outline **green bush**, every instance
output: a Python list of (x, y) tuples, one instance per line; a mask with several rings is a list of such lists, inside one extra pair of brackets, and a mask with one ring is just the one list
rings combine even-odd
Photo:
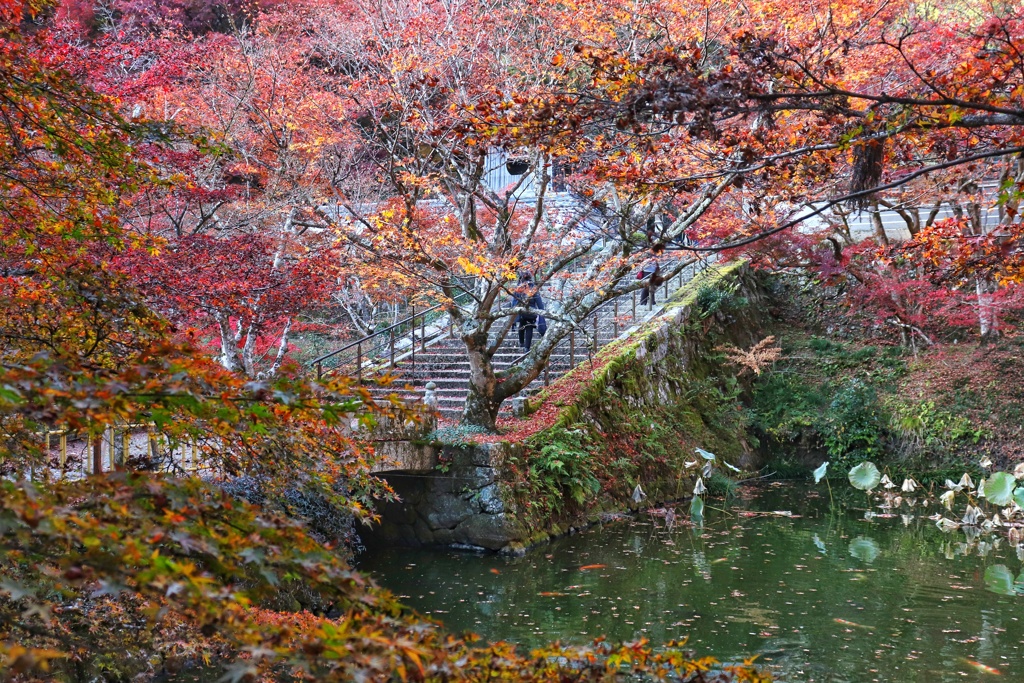
[(735, 292), (737, 285), (725, 286), (720, 284), (702, 283), (695, 294), (694, 303), (699, 317), (706, 318), (720, 311), (725, 312), (744, 307), (748, 302), (745, 297), (737, 296)]
[(927, 453), (938, 453), (958, 444), (977, 444), (988, 435), (987, 430), (976, 425), (966, 417), (937, 407), (934, 401), (926, 401), (918, 403), (907, 403), (894, 397), (887, 402), (886, 407), (890, 415), (889, 421), (890, 427), (896, 438), (898, 448), (905, 457)]
[(715, 469), (705, 480), (708, 495), (718, 497), (724, 497), (729, 498), (736, 494), (739, 488), (739, 483), (724, 473)]
[(835, 464), (844, 466), (856, 464), (880, 454), (884, 448), (885, 426), (887, 422), (883, 415), (876, 391), (858, 379), (852, 379), (841, 385), (830, 404), (819, 428), (829, 455)]
[(535, 457), (530, 460), (529, 471), (530, 477), (545, 492), (552, 495), (552, 508), (561, 510), (561, 493), (566, 493), (577, 504), (583, 504), (589, 496), (596, 495), (600, 490), (600, 482), (594, 472), (594, 463), (588, 447), (588, 438), (584, 429), (557, 429), (549, 433), (551, 440), (541, 448)]
[(753, 393), (753, 425), (779, 443), (788, 443), (799, 440), (808, 431), (816, 429), (827, 401), (819, 387), (805, 382), (799, 374), (792, 372), (771, 372), (756, 384)]

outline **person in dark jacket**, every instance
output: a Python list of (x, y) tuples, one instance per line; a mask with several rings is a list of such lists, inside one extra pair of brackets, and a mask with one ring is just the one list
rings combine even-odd
[[(520, 346), (527, 352), (531, 349), (534, 331), (538, 325), (538, 314), (533, 311), (525, 311), (518, 314), (515, 323), (518, 333)], [(537, 310), (544, 310), (543, 301), (538, 292), (528, 293), (533, 286), (531, 280), (524, 279), (523, 284), (530, 288), (523, 287), (526, 291), (514, 294), (512, 302), (514, 307), (522, 306)], [(546, 324), (541, 327), (547, 328)]]
[(655, 296), (657, 287), (664, 282), (660, 272), (660, 264), (655, 260), (644, 265), (637, 275), (637, 280), (646, 280), (645, 285), (641, 292), (641, 297), (640, 304), (653, 306), (655, 303)]

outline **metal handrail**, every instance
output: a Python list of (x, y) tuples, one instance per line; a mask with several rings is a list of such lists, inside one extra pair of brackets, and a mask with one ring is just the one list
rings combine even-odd
[[(383, 356), (387, 356), (389, 368), (396, 366), (396, 341), (408, 337), (412, 338), (409, 347), (413, 368), (416, 363), (416, 345), (418, 340), (421, 353), (426, 351), (426, 331), (427, 319), (430, 314), (444, 309), (451, 304), (440, 303), (419, 312), (412, 306), (412, 315), (402, 319), (385, 328), (364, 336), (341, 347), (307, 362), (307, 366), (316, 371), (316, 379), (322, 379), (325, 373), (324, 362), (336, 357), (355, 348), (355, 375), (358, 381), (362, 381), (364, 350), (367, 351), (367, 361)], [(376, 340), (385, 338), (389, 338), (384, 348), (374, 349), (370, 344)], [(411, 326), (409, 334), (396, 335), (396, 331), (407, 325)], [(456, 296), (454, 304), (457, 305), (461, 294)], [(419, 323), (419, 340), (417, 338), (417, 319)], [(365, 367), (372, 367), (373, 363), (368, 361)], [(443, 338), (445, 334), (440, 334), (435, 339)], [(327, 371), (337, 369), (337, 365)], [(365, 350), (364, 346), (371, 347)], [(404, 349), (399, 349), (400, 354)], [(449, 325), (449, 335), (451, 330)]]
[[(322, 379), (325, 373), (324, 362), (355, 349), (354, 372), (357, 381), (361, 381), (364, 369), (394, 368), (406, 356), (396, 357), (396, 340), (409, 338), (411, 343), (398, 349), (399, 353), (408, 353), (412, 368), (416, 367), (417, 342), (421, 353), (425, 353), (427, 344), (426, 321), (428, 315), (443, 309), (450, 304), (437, 304), (419, 312), (412, 308), (413, 313), (387, 327), (362, 337), (326, 354), (319, 356), (306, 364), (315, 371), (317, 380)], [(607, 307), (615, 307), (612, 322), (612, 338), (617, 337), (619, 328), (619, 305), (628, 295), (620, 294), (597, 307), (570, 329), (568, 337), (556, 344), (556, 348), (567, 343), (570, 367), (575, 367), (576, 346), (576, 331), (590, 321), (594, 323), (594, 341), (588, 345), (594, 353), (601, 345), (598, 340), (600, 315)], [(637, 297), (635, 289), (632, 293), (632, 319), (636, 319)], [(530, 353), (526, 352), (511, 361), (507, 367), (511, 367), (523, 361)], [(373, 341), (387, 337), (387, 343), (377, 348), (368, 348)], [(407, 325), (411, 326), (408, 334), (397, 335), (396, 331)], [(443, 331), (430, 340), (434, 342), (447, 336)], [(669, 283), (674, 277), (664, 281), (665, 296), (668, 295)], [(342, 365), (335, 365), (326, 372), (338, 371)], [(681, 286), (683, 282), (683, 271), (677, 274)], [(549, 368), (545, 368), (545, 385), (549, 377)], [(417, 319), (419, 327), (419, 339), (417, 339)], [(451, 334), (451, 324), (447, 333)], [(649, 308), (653, 308), (653, 299)]]
[(443, 308), (445, 304), (438, 304), (418, 313), (412, 308), (413, 314), (385, 328), (374, 332), (329, 353), (316, 358), (307, 364), (311, 367), (315, 367), (317, 380), (322, 379), (324, 374), (323, 362), (354, 348), (356, 349), (356, 364), (355, 373), (358, 381), (362, 381), (363, 359), (363, 346), (375, 339), (382, 338), (387, 335), (389, 339), (388, 347), (391, 368), (395, 366), (396, 330), (408, 324), (411, 328), (411, 342), (410, 346), (413, 362), (415, 366), (416, 340), (416, 322), (419, 318), (421, 351), (425, 351), (426, 345), (426, 319), (428, 314)]
[(399, 321), (388, 327), (363, 337), (340, 348), (309, 361), (307, 365), (312, 366), (320, 364), (324, 361), (352, 348), (361, 343), (366, 342), (373, 338), (392, 331), (392, 330), (429, 313), (443, 308), (445, 304), (437, 304), (421, 312), (414, 312), (411, 316)]
[[(570, 330), (569, 336), (556, 344), (552, 351), (568, 339), (570, 347), (570, 365), (574, 367), (575, 345), (575, 332), (577, 328), (582, 331), (586, 322), (593, 320), (595, 330), (594, 351), (598, 345), (597, 338), (597, 330), (599, 314), (605, 307), (612, 306), (615, 312), (613, 316), (613, 339), (618, 336), (618, 303), (628, 295), (621, 294), (604, 302), (593, 309)], [(679, 278), (679, 285), (674, 289), (677, 289), (683, 285), (683, 270), (675, 276), (664, 281), (664, 295), (667, 299), (669, 282), (673, 279)], [(516, 366), (531, 353), (528, 351), (509, 362), (508, 367)], [(636, 314), (636, 289), (631, 292), (632, 298), (632, 317), (635, 322)], [(653, 297), (650, 298), (648, 306), (649, 311), (653, 309)]]

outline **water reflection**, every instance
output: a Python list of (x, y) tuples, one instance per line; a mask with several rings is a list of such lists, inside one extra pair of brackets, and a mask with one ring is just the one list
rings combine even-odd
[[(786, 486), (751, 492), (722, 511), (708, 508), (702, 529), (682, 526), (683, 510), (670, 526), (664, 514), (608, 526), (565, 539), (520, 558), (440, 552), (390, 551), (363, 558), (362, 565), (419, 611), (440, 618), (453, 630), (472, 630), (488, 638), (508, 640), (530, 646), (555, 639), (581, 644), (602, 633), (617, 641), (645, 637), (657, 642), (689, 636), (694, 649), (728, 660), (758, 652), (783, 681), (939, 681), (980, 680), (999, 673), (1011, 680), (1024, 680), (1023, 626), (1017, 613), (1024, 604), (1024, 576), (1016, 548), (992, 538), (942, 534), (929, 519), (876, 516), (865, 520), (863, 510), (833, 513), (815, 490)], [(792, 510), (792, 517), (771, 513)]]
[(873, 563), (881, 552), (879, 546), (873, 539), (864, 536), (860, 536), (852, 541), (849, 546), (849, 551), (850, 555), (868, 564)]

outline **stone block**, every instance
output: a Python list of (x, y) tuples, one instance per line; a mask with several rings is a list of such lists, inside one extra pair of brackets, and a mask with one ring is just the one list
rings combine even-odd
[(413, 444), (409, 441), (381, 441), (375, 443), (376, 454), (380, 460), (375, 470), (384, 472), (393, 470), (414, 471), (429, 471), (438, 465), (437, 449), (431, 446)]
[(496, 480), (496, 470), (492, 467), (476, 467), (471, 470), (466, 471), (466, 475), (470, 479), (465, 483), (471, 488), (476, 489), (480, 489), (493, 484)]
[(435, 545), (440, 545), (447, 546), (455, 543), (455, 534), (453, 530), (447, 529), (437, 529), (433, 531), (433, 537)]
[(497, 514), (505, 511), (505, 507), (500, 495), (500, 490), (497, 484), (492, 483), (480, 490), (477, 499), (480, 505), (481, 511), (487, 514)]
[(470, 517), (460, 524), (454, 531), (456, 542), (480, 547), (492, 550), (500, 550), (515, 541), (522, 541), (522, 532), (517, 522), (504, 514), (481, 514)]
[(475, 466), (481, 466), (488, 467), (492, 466), (492, 449), (495, 444), (482, 444), (469, 449), (470, 463)]
[(511, 407), (513, 414), (517, 417), (523, 417), (526, 413), (527, 398), (522, 396), (516, 396), (511, 399)]
[(425, 505), (425, 513), (423, 517), (431, 529), (452, 529), (468, 518), (476, 514), (477, 509), (474, 504), (460, 497), (446, 494), (437, 496)]
[(436, 542), (434, 534), (426, 522), (421, 519), (417, 519), (413, 529), (418, 542), (423, 545), (432, 545)]

